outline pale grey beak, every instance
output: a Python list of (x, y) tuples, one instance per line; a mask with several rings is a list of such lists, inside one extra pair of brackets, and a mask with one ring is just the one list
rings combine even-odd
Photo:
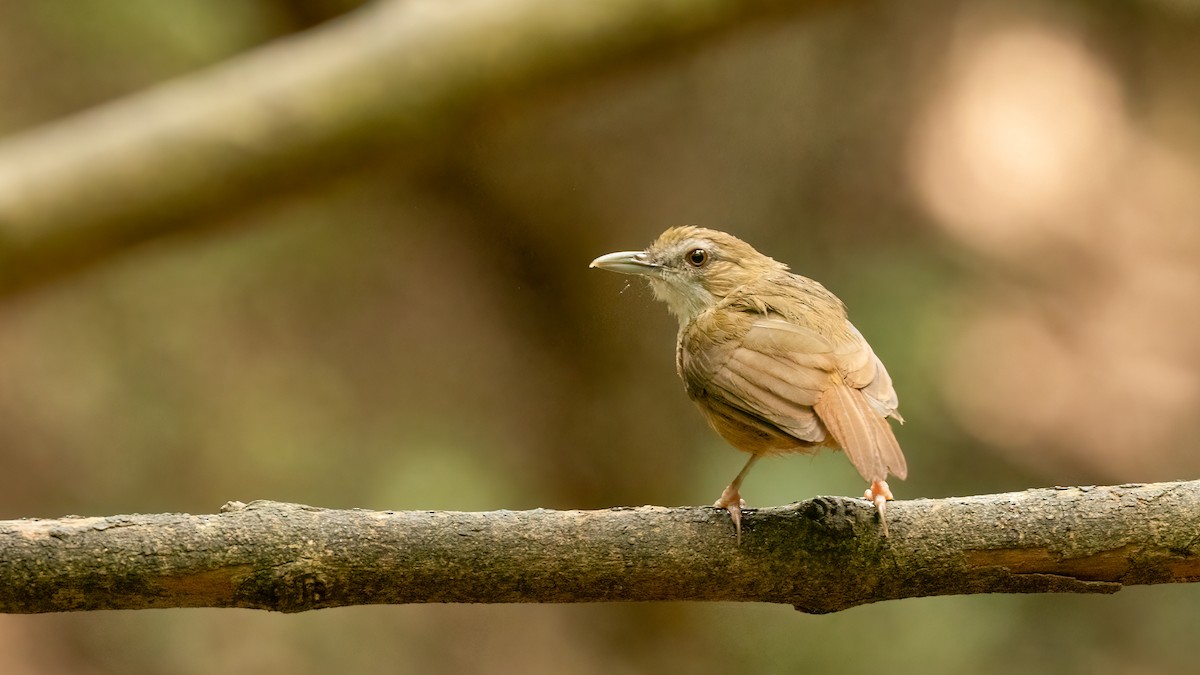
[(649, 261), (644, 251), (627, 251), (611, 253), (598, 257), (590, 263), (589, 268), (598, 268), (620, 273), (644, 276), (661, 276), (661, 267)]

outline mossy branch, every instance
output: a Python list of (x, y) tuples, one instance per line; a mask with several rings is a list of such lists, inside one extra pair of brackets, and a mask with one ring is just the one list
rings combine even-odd
[(11, 613), (179, 607), (245, 607), (289, 612), (361, 604), (708, 600), (788, 603), (805, 612), (823, 613), (888, 599), (952, 594), (1058, 592), (1114, 593), (1125, 585), (1200, 581), (1200, 481), (1105, 487), (1037, 489), (1019, 493), (891, 502), (888, 509), (891, 537), (882, 538), (874, 512), (864, 500), (822, 497), (788, 506), (746, 511), (744, 541), (737, 546), (727, 514), (712, 508), (617, 508), (600, 511), (506, 511), (482, 512), (330, 510), (275, 502), (232, 503), (214, 515), (163, 514), (0, 521), (0, 611)]

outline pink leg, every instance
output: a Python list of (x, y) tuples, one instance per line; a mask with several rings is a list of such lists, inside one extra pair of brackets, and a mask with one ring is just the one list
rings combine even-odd
[(752, 455), (734, 480), (724, 490), (721, 497), (712, 505), (717, 508), (723, 508), (728, 511), (735, 526), (737, 541), (740, 546), (741, 534), (741, 511), (745, 506), (745, 502), (740, 495), (740, 486), (751, 467), (755, 464), (759, 457), (758, 455)]
[(887, 500), (893, 500), (894, 498), (886, 481), (880, 480), (875, 480), (865, 492), (864, 497), (873, 503), (878, 511), (882, 528), (882, 532), (885, 537), (889, 536), (888, 527), (885, 515), (885, 506)]

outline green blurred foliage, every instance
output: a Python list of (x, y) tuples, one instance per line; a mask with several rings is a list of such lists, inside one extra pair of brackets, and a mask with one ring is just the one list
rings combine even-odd
[[(1046, 473), (970, 436), (957, 422), (942, 373), (955, 335), (996, 269), (965, 253), (929, 222), (906, 182), (907, 135), (950, 34), (957, 3), (926, 2), (904, 7), (870, 6), (755, 28), (691, 53), (480, 112), (472, 127), (418, 166), (387, 158), (336, 181), (260, 205), (205, 233), (157, 241), (66, 280), (4, 300), (0, 314), (0, 518), (169, 511), (212, 512), (227, 500), (276, 499), (324, 506), (393, 509), (598, 508), (612, 505), (710, 503), (743, 462), (704, 426), (673, 374), (674, 322), (640, 284), (586, 270), (596, 254), (646, 245), (665, 226), (691, 222), (730, 230), (838, 292), (895, 377), (908, 424), (898, 431), (912, 470), (898, 497), (964, 494), (1110, 478), (1099, 469)], [(906, 600), (814, 618), (783, 607), (718, 605), (347, 608), (289, 617), (225, 609), (0, 618), (0, 647), (11, 673), (642, 672), (1096, 672), (1150, 673), (1191, 668), (1196, 587), (1128, 589), (1115, 597), (979, 597)], [(201, 68), (349, 9), (347, 2), (204, 0), (0, 0), (0, 130), (12, 132)], [(821, 493), (859, 495), (862, 483), (842, 456), (771, 458), (751, 475), (743, 491), (753, 504), (780, 504)], [(1118, 9), (1072, 9), (1071, 20), (1097, 29), (1117, 65), (1136, 45), (1178, 41), (1168, 5), (1138, 9), (1137, 39), (1117, 39)], [(1185, 137), (1194, 128), (1168, 114), (1166, 129)], [(1029, 21), (1046, 21), (1044, 7), (1030, 3)]]

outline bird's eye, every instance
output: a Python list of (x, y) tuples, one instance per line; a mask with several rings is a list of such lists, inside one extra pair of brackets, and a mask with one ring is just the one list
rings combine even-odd
[(703, 266), (709, 261), (709, 255), (707, 251), (699, 247), (688, 252), (685, 256), (686, 261), (693, 266), (698, 268)]

